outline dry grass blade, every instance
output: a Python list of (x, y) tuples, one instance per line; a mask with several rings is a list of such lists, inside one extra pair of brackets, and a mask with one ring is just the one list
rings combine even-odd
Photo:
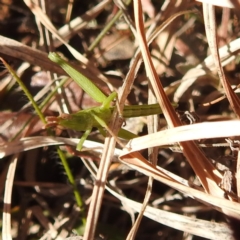
[(10, 240), (12, 239), (11, 230), (11, 211), (12, 195), (13, 183), (16, 169), (18, 158), (18, 156), (14, 155), (16, 156), (12, 157), (11, 163), (9, 165), (7, 176), (5, 184), (5, 190), (4, 197), (3, 216), (2, 231), (2, 235), (3, 239)]
[[(136, 22), (137, 30), (139, 38), (139, 42), (143, 57), (146, 69), (147, 74), (154, 90), (156, 96), (166, 118), (167, 122), (170, 127), (176, 126), (180, 126), (181, 123), (173, 109), (170, 102), (166, 96), (160, 81), (157, 75), (152, 62), (149, 51), (147, 47), (146, 40), (144, 36), (141, 6), (139, 1), (134, 1), (134, 7)], [(197, 146), (194, 142), (181, 143), (184, 154), (187, 158), (192, 167), (199, 178), (204, 187), (207, 192), (212, 194), (216, 196), (223, 196), (224, 192), (220, 189), (219, 184), (221, 181), (221, 174), (215, 170), (214, 166), (210, 163), (203, 153)]]
[(216, 30), (215, 9), (213, 5), (208, 4), (204, 3), (203, 5), (204, 17), (206, 24), (206, 32), (208, 40), (209, 45), (213, 56), (214, 62), (216, 66), (219, 78), (222, 84), (225, 91), (227, 97), (232, 108), (237, 116), (240, 117), (240, 100), (231, 87), (231, 85), (228, 81), (224, 73), (223, 69), (221, 65), (219, 56), (217, 40), (216, 31)]
[[(36, 65), (46, 70), (57, 73), (61, 75), (65, 75), (66, 74), (59, 65), (54, 64), (53, 62), (48, 59), (48, 54), (46, 53), (30, 47), (26, 45), (6, 37), (0, 35), (0, 53), (1, 53), (17, 58), (21, 59), (33, 65)], [(93, 75), (91, 71), (91, 69), (87, 69), (75, 64), (73, 64), (75, 68), (91, 79)], [(101, 82), (106, 79), (104, 76), (104, 79), (99, 75), (98, 79), (98, 75), (95, 75), (94, 81), (95, 81), (100, 85)]]
[(217, 0), (195, 0), (203, 3), (205, 3), (210, 4), (222, 7), (226, 7), (233, 8), (234, 6), (233, 2), (235, 1), (227, 0), (223, 0), (220, 2)]
[[(230, 236), (232, 234), (232, 230), (225, 224), (206, 221), (200, 219), (196, 219), (178, 214), (173, 213), (159, 209), (154, 208), (147, 206), (144, 212), (144, 216), (145, 216), (157, 222), (168, 226), (173, 227), (173, 221), (174, 223), (174, 228), (183, 231), (190, 233), (197, 236), (203, 237), (209, 239), (228, 239), (230, 240), (234, 239)], [(142, 204), (120, 195), (111, 189), (112, 188), (107, 187), (108, 191), (110, 192), (121, 201), (138, 212), (140, 212), (142, 208)]]
[(238, 154), (236, 168), (236, 176), (235, 174), (236, 179), (237, 191), (237, 195), (239, 199), (240, 197), (240, 155), (238, 150)]
[[(140, 54), (139, 48), (137, 52), (136, 52), (132, 62), (128, 73), (126, 77), (123, 85), (122, 90), (119, 95), (120, 103), (120, 112), (122, 111), (126, 97), (130, 90), (132, 85), (140, 66), (141, 52)], [(148, 185), (143, 203), (142, 208), (131, 230), (128, 235), (127, 239), (134, 239), (142, 219), (143, 214), (151, 195), (152, 183), (153, 178), (149, 178)], [(150, 36), (148, 44), (149, 44), (155, 39), (157, 35), (165, 29), (173, 20), (179, 16), (183, 15), (185, 13), (189, 13), (192, 11), (186, 11), (184, 12), (180, 12), (175, 14), (168, 19), (155, 30)], [(155, 156), (155, 161), (156, 163), (157, 153), (157, 149), (156, 149), (152, 151), (148, 154), (154, 158)], [(156, 116), (154, 117), (155, 121), (155, 129), (157, 129), (157, 118)], [(134, 35), (136, 35), (135, 29), (134, 31)], [(150, 34), (150, 31), (148, 31), (148, 34)], [(154, 102), (150, 102), (148, 103), (152, 103)]]
[(85, 65), (87, 65), (89, 70), (91, 69), (93, 75), (99, 77), (103, 81), (107, 83), (108, 83), (108, 81), (106, 77), (102, 74), (100, 72), (97, 68), (92, 65), (86, 57), (81, 54), (64, 40), (57, 30), (53, 25), (48, 17), (37, 4), (34, 3), (30, 0), (25, 0), (26, 5), (28, 6), (39, 21), (44, 25), (47, 30), (51, 32), (54, 36), (66, 46), (75, 58)]
[(131, 153), (123, 158), (124, 163), (148, 176), (150, 176), (159, 181), (187, 195), (196, 199), (201, 202), (218, 210), (228, 215), (237, 219), (240, 219), (240, 204), (236, 202), (232, 202), (221, 197), (216, 197), (206, 193), (205, 194), (203, 189), (197, 190), (191, 187), (192, 186), (187, 186), (180, 181), (180, 182), (160, 171), (152, 165), (138, 153), (136, 151), (135, 153)]
[(178, 124), (176, 119), (177, 119), (176, 115), (174, 114), (174, 110), (164, 91), (153, 65), (148, 48), (144, 31), (144, 27), (142, 18), (142, 14), (141, 5), (140, 1), (134, 1), (134, 7), (135, 19), (140, 48), (142, 53), (142, 55), (146, 69), (147, 76), (148, 76), (155, 93), (156, 97), (169, 125), (172, 127)]
[(34, 3), (30, 0), (24, 0), (25, 4), (29, 7), (34, 14), (43, 25), (57, 38), (66, 46), (76, 59), (85, 64), (89, 63), (88, 62), (88, 60), (81, 54), (77, 51), (71, 46), (61, 37), (56, 29), (51, 22), (48, 17), (37, 4)]
[[(187, 71), (185, 75), (183, 77), (180, 85), (176, 91), (174, 95), (174, 102), (178, 102), (190, 86), (192, 86), (194, 83), (198, 78), (198, 77), (203, 76), (209, 74), (216, 69), (212, 55), (210, 55), (200, 64), (193, 68)], [(219, 53), (221, 61), (223, 67), (235, 59), (240, 47), (240, 39), (235, 39), (226, 45), (222, 47), (219, 49)]]
[(85, 230), (84, 238), (82, 238), (86, 240), (94, 238), (95, 232), (97, 226), (98, 218), (100, 213), (102, 201), (108, 174), (109, 168), (113, 155), (116, 142), (114, 138), (112, 137), (107, 137), (105, 140), (103, 152), (99, 168), (97, 174), (95, 185), (93, 190), (91, 202), (88, 213), (87, 222)]
[(45, 53), (36, 49), (34, 49), (19, 42), (6, 37), (0, 35), (0, 47), (1, 45), (0, 51), (2, 54), (6, 54), (6, 55), (21, 59), (31, 64), (35, 64), (41, 67), (46, 70), (52, 71), (62, 75), (66, 73), (60, 68), (62, 67), (52, 64), (52, 63), (48, 58), (48, 54)]
[[(101, 1), (98, 5), (94, 6), (91, 10), (87, 11), (83, 16), (79, 17), (76, 18), (68, 22), (69, 21), (65, 21), (68, 23), (62, 27), (58, 30), (60, 36), (66, 41), (78, 33), (78, 31), (85, 27), (88, 23), (90, 21), (95, 18), (98, 14), (100, 14), (106, 5), (110, 3), (112, 1), (108, 0), (103, 0), (105, 1)], [(56, 48), (63, 44), (62, 42), (57, 39), (59, 38), (54, 38), (53, 43), (54, 47)]]
[[(79, 141), (79, 139), (77, 138), (73, 138), (69, 139), (69, 138), (58, 137), (44, 136), (46, 137), (40, 136), (42, 137), (35, 136), (37, 137), (28, 137), (8, 143), (2, 144), (0, 146), (0, 159), (10, 155), (22, 152), (27, 151), (38, 148), (43, 147), (58, 145), (67, 145), (75, 147)], [(84, 144), (83, 152), (92, 149), (90, 150), (100, 153), (102, 152), (103, 144), (92, 141), (86, 140)], [(116, 148), (115, 147), (115, 151), (114, 155), (118, 156), (119, 154), (120, 156), (120, 150)]]
[[(164, 130), (144, 136), (140, 137), (130, 140), (126, 146), (126, 148), (121, 155), (122, 157), (126, 154), (137, 151), (147, 148), (154, 147), (158, 146), (171, 145), (178, 142), (182, 142), (192, 140), (196, 140), (214, 138), (220, 138), (236, 136), (240, 135), (240, 121), (236, 120), (234, 121), (208, 122), (182, 126), (170, 129)], [(218, 130), (221, 129), (221, 131)]]

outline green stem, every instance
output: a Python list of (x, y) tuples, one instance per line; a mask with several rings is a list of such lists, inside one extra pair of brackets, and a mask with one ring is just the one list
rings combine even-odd
[(93, 50), (98, 44), (102, 38), (106, 35), (109, 30), (122, 14), (122, 12), (120, 9), (117, 13), (104, 28), (101, 32), (92, 43), (88, 48), (88, 52), (94, 51)]
[[(117, 13), (103, 29), (101, 32), (88, 48), (88, 52), (94, 51), (92, 50), (97, 46), (100, 41), (107, 33), (113, 25), (120, 17), (122, 14), (123, 12), (120, 8)], [(125, 3), (126, 5), (130, 4), (131, 0), (129, 0)]]
[(64, 167), (66, 173), (69, 181), (72, 186), (73, 186), (73, 190), (76, 201), (78, 206), (81, 208), (83, 207), (83, 202), (79, 193), (77, 189), (77, 187), (73, 176), (68, 164), (67, 160), (65, 156), (59, 147), (58, 149), (57, 147), (57, 151), (60, 158)]

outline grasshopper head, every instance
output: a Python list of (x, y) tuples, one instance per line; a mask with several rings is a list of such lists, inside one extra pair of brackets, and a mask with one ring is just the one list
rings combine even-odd
[(64, 122), (69, 120), (71, 119), (71, 115), (69, 114), (63, 114), (65, 113), (61, 114), (61, 115), (57, 117), (53, 116), (50, 116), (46, 117), (46, 121), (47, 121), (46, 125), (44, 126), (45, 130), (46, 128), (55, 127), (67, 128), (68, 127), (64, 126), (66, 124), (63, 124)]

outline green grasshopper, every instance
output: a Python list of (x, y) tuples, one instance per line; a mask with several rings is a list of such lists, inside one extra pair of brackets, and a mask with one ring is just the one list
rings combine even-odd
[[(107, 127), (111, 119), (114, 109), (114, 107), (111, 107), (111, 103), (117, 96), (116, 92), (111, 93), (108, 97), (90, 80), (76, 70), (56, 53), (49, 53), (49, 59), (62, 67), (65, 72), (87, 93), (96, 101), (102, 104), (102, 105), (98, 107), (94, 107), (71, 114), (62, 114), (58, 117), (46, 117), (47, 122), (46, 127), (51, 127), (60, 125), (62, 128), (75, 130), (78, 131), (85, 131), (80, 140), (77, 146), (77, 150), (81, 151), (84, 142), (92, 130), (93, 127), (96, 127), (104, 136), (104, 131), (103, 129)], [(150, 104), (152, 105), (129, 106), (125, 106), (123, 112), (123, 118), (137, 117), (141, 116), (145, 116), (157, 114), (161, 114), (162, 112), (158, 104)], [(126, 139), (130, 139), (136, 137), (136, 135), (124, 129), (120, 129), (118, 136)], [(175, 106), (177, 104), (172, 104)]]

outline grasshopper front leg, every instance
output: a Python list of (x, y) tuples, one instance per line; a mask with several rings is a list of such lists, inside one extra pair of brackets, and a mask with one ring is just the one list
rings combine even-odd
[(87, 129), (86, 130), (82, 136), (79, 142), (78, 142), (76, 150), (79, 151), (81, 151), (83, 146), (83, 144), (91, 132), (92, 130), (92, 126)]

